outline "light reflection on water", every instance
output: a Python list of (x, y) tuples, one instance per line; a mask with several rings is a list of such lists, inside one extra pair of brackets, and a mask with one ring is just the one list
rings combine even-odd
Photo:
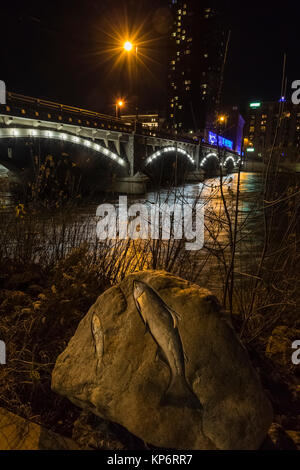
[[(128, 204), (137, 203), (145, 203), (149, 206), (155, 203), (166, 203), (171, 204), (185, 202), (191, 204), (197, 199), (205, 204), (206, 229), (205, 234), (205, 247), (195, 254), (199, 263), (204, 265), (201, 274), (201, 283), (214, 291), (216, 284), (220, 283), (220, 264), (216, 257), (210, 255), (209, 264), (205, 262), (214, 243), (210, 240), (207, 227), (213, 227), (216, 216), (224, 220), (224, 227), (218, 232), (217, 239), (221, 246), (226, 246), (228, 242), (228, 228), (221, 196), (219, 177), (207, 179), (203, 182), (186, 184), (175, 188), (156, 191), (150, 191), (143, 197), (128, 197)], [(255, 261), (262, 236), (260, 207), (261, 183), (261, 175), (253, 173), (241, 173), (240, 186), (240, 198), (238, 219), (240, 224), (246, 221), (241, 234), (242, 240), (237, 247), (237, 258), (236, 267), (237, 273), (245, 271), (249, 259)], [(82, 226), (82, 230), (91, 242), (95, 240), (97, 219), (96, 214), (97, 203), (93, 203), (79, 207), (74, 207), (68, 215), (68, 222), (70, 230), (78, 231), (78, 225)], [(229, 212), (233, 215), (235, 204), (237, 182), (238, 174), (230, 174), (224, 178), (224, 193), (228, 206)], [(11, 205), (11, 196), (8, 191), (0, 192), (1, 207), (5, 205)], [(106, 199), (105, 203), (111, 203), (118, 207), (118, 197)], [(58, 233), (61, 228), (61, 221), (57, 217), (56, 222)], [(51, 219), (52, 225), (55, 215)], [(6, 178), (6, 174), (1, 175)]]

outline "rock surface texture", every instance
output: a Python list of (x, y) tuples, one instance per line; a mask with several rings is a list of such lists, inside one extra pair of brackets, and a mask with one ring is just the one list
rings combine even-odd
[[(74, 404), (103, 418), (120, 424), (147, 443), (160, 447), (179, 449), (258, 449), (266, 437), (272, 418), (272, 409), (244, 348), (222, 310), (216, 298), (207, 290), (163, 271), (146, 271), (130, 275), (117, 286), (108, 290), (101, 295), (80, 323), (75, 334), (62, 354), (58, 357), (52, 376), (52, 387), (54, 391), (69, 398)], [(156, 293), (148, 298), (141, 285), (140, 280)], [(172, 394), (172, 400), (165, 399)], [(188, 398), (183, 396), (186, 390)], [(160, 304), (155, 299), (162, 299)], [(160, 315), (163, 321), (159, 323)]]

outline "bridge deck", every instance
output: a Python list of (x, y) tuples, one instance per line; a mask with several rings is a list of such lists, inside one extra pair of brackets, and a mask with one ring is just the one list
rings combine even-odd
[[(85, 127), (132, 134), (134, 131), (134, 125), (125, 123), (120, 119), (115, 117), (84, 109), (37, 98), (30, 97), (10, 92), (7, 92), (7, 105), (0, 105), (0, 114), (12, 116), (52, 122), (68, 125), (76, 125), (80, 127)], [(136, 133), (141, 135), (189, 143), (196, 144), (195, 140), (187, 138), (187, 137), (159, 131), (152, 132), (145, 129), (138, 123)]]

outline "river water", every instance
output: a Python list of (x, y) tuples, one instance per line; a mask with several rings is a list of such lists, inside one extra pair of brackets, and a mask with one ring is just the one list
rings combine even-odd
[[(150, 191), (142, 197), (128, 197), (128, 205), (135, 203), (143, 203), (150, 208), (155, 203), (166, 203), (170, 205), (176, 203), (192, 205), (196, 200), (204, 204), (205, 226), (204, 246), (201, 250), (177, 253), (175, 244), (171, 246), (169, 242), (163, 242), (163, 249), (159, 251), (157, 264), (153, 267), (169, 269), (212, 290), (215, 294), (220, 295), (221, 287), (224, 281), (224, 262), (230, 255), (228, 248), (229, 232), (230, 230), (223, 203), (219, 177), (207, 179), (203, 182), (186, 184), (175, 188)], [(91, 245), (95, 244), (97, 219), (96, 210), (101, 201), (95, 201), (68, 208), (67, 214), (62, 217), (55, 214), (40, 213), (39, 218), (40, 227), (34, 226), (34, 234), (29, 232), (29, 237), (36, 237), (36, 262), (43, 255), (54, 258), (60, 254), (67, 253), (68, 247), (72, 248), (87, 240)], [(240, 176), (240, 195), (238, 215), (238, 224), (239, 228), (235, 267), (236, 275), (241, 284), (245, 281), (249, 281), (247, 274), (250, 262), (255, 264), (262, 238), (261, 195), (261, 174), (243, 172)], [(238, 175), (235, 173), (224, 176), (223, 193), (226, 201), (228, 213), (233, 224), (235, 214), (237, 182)], [(7, 183), (9, 179), (8, 173), (0, 167), (0, 206), (6, 210), (13, 209), (16, 203), (9, 191)], [(118, 208), (119, 198), (106, 198), (105, 203), (113, 204)], [(117, 262), (123, 251), (113, 255)], [(134, 256), (127, 270), (133, 270)], [(153, 245), (148, 245), (148, 250), (153, 254)], [(147, 250), (140, 244), (137, 251)], [(171, 260), (176, 255), (176, 268)], [(137, 264), (135, 268), (137, 269), (142, 266)], [(36, 231), (41, 232), (37, 238)]]

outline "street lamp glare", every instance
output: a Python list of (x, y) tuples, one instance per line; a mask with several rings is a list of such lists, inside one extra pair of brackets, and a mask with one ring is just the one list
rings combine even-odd
[(133, 45), (130, 41), (126, 41), (124, 45), (124, 49), (129, 52), (133, 49)]
[(118, 102), (118, 106), (121, 107), (122, 107), (124, 103), (122, 102), (124, 101), (120, 100)]

